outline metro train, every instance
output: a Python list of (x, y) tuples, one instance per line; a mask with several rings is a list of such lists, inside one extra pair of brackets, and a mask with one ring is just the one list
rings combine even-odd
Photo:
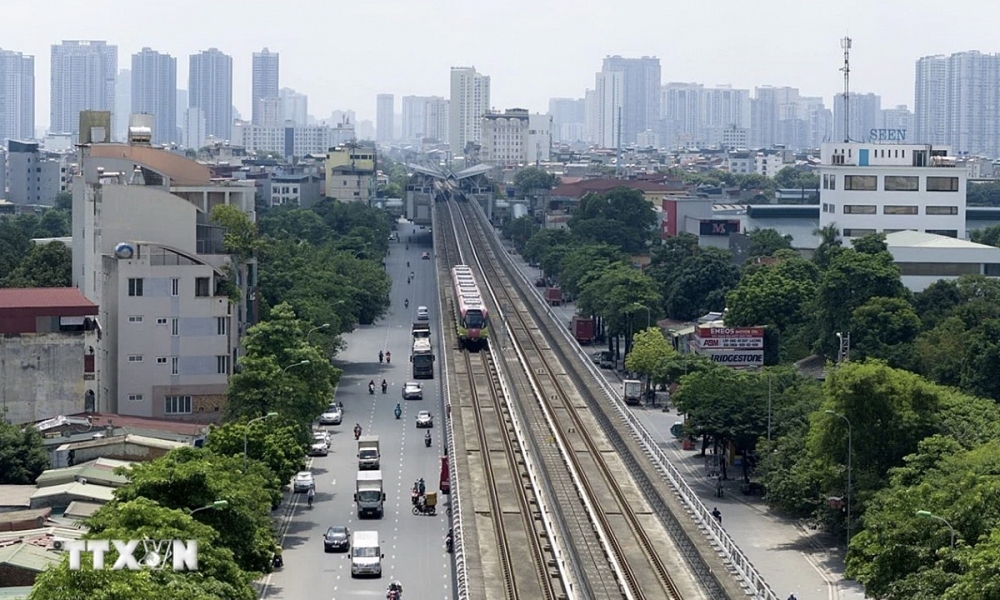
[(489, 314), (482, 295), (470, 268), (465, 265), (456, 265), (452, 270), (452, 278), (457, 304), (457, 333), (461, 344), (466, 347), (473, 348), (479, 348), (486, 342), (489, 336)]

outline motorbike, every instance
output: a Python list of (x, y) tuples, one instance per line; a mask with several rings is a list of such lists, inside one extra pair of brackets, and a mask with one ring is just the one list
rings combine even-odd
[(409, 285), (411, 282), (411, 278), (408, 277), (407, 282)]
[(395, 417), (398, 421), (401, 417), (402, 411), (400, 406), (398, 405), (397, 405), (394, 411)]
[(405, 300), (404, 301), (404, 307), (407, 308), (408, 308), (409, 304), (408, 299), (407, 299)]
[(436, 504), (437, 496), (436, 492), (430, 492), (419, 496), (416, 503), (411, 510), (414, 515), (436, 516)]
[(384, 380), (381, 385), (383, 395), (387, 393), (387, 384)]
[(402, 594), (402, 586), (398, 582), (394, 582), (389, 585), (386, 596), (387, 600), (401, 600)]
[(449, 554), (453, 551), (453, 532), (450, 530), (445, 539), (446, 550)]
[(375, 388), (374, 384), (370, 384), (369, 387), (369, 391), (370, 395), (374, 395), (375, 393)]
[(425, 447), (431, 447), (432, 443), (432, 438), (429, 432), (428, 433), (424, 439), (425, 443)]
[(358, 427), (355, 427), (354, 432), (355, 440), (359, 439), (361, 435), (361, 430), (360, 426), (356, 426)]
[(387, 352), (386, 352), (385, 356), (386, 362), (386, 364), (390, 364), (391, 362), (391, 353)]

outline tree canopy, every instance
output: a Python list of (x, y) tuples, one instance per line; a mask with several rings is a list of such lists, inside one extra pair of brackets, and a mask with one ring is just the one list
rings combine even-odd
[(637, 190), (624, 187), (620, 187), (603, 194), (589, 194), (580, 200), (579, 207), (574, 210), (568, 224), (575, 238), (581, 242), (596, 243), (604, 243), (618, 247), (627, 254), (639, 254), (647, 251), (649, 244), (658, 234), (656, 226), (657, 218), (651, 203)]
[(49, 460), (47, 451), (43, 447), (41, 434), (37, 428), (30, 426), (13, 425), (0, 420), (0, 485), (28, 485), (33, 484), (37, 478), (45, 469), (49, 468)]
[(514, 184), (519, 195), (524, 196), (531, 194), (538, 190), (543, 190), (547, 191), (558, 185), (558, 177), (545, 171), (545, 170), (535, 167), (528, 167), (519, 171), (514, 177)]

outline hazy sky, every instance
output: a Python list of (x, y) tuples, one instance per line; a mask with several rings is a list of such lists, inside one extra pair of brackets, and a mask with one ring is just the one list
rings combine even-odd
[(246, 119), (250, 113), (251, 55), (265, 46), (281, 55), (281, 85), (309, 95), (309, 113), (324, 119), (334, 109), (356, 109), (359, 119), (374, 119), (376, 93), (395, 93), (398, 113), (401, 95), (449, 95), (449, 67), (470, 65), (492, 77), (492, 105), (497, 109), (520, 107), (545, 112), (550, 96), (582, 97), (606, 55), (660, 57), (663, 82), (688, 81), (748, 88), (764, 84), (798, 86), (803, 94), (830, 97), (842, 89), (840, 37), (852, 36), (852, 91), (880, 93), (883, 107), (913, 103), (914, 61), (921, 56), (969, 50), (1000, 52), (1000, 1), (965, 0), (959, 4), (934, 0), (709, 0), (698, 2), (659, 0), (359, 0), (349, 2), (334, 0), (2, 0), (0, 7), (0, 47), (36, 56), (36, 125), (43, 126), (49, 122), (50, 46), (64, 39), (106, 40), (119, 46), (119, 68), (130, 68), (132, 54), (146, 46), (178, 58), (178, 88), (187, 89), (188, 55), (213, 46), (234, 57), (234, 102)]

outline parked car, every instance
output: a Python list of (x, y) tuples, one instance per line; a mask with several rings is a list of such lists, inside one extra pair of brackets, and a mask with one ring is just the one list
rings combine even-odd
[(318, 457), (327, 456), (329, 452), (329, 448), (324, 441), (317, 441), (311, 445), (307, 455), (313, 457)]
[(429, 411), (423, 410), (424, 411), (419, 411), (416, 417), (416, 428), (433, 428), (433, 417)]
[(320, 417), (319, 420), (320, 425), (340, 425), (342, 421), (342, 411), (336, 404), (329, 406)]
[(348, 528), (344, 526), (333, 526), (328, 528), (324, 536), (324, 549), (326, 552), (341, 551), (345, 551), (349, 550), (350, 542), (350, 533)]
[(329, 434), (325, 431), (314, 431), (313, 436), (314, 442), (319, 443), (323, 443), (329, 449), (331, 442), (331, 438)]
[(311, 489), (315, 489), (315, 481), (311, 472), (307, 471), (303, 471), (296, 474), (293, 483), (293, 491), (296, 493), (305, 492)]
[(402, 396), (404, 400), (409, 400), (414, 399), (419, 400), (423, 398), (421, 383), (415, 382), (408, 382), (403, 386)]

